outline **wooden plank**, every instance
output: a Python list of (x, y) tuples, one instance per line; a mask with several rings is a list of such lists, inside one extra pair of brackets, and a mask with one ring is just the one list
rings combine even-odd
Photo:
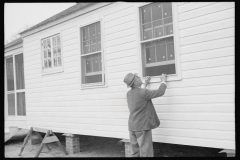
[(182, 5), (178, 6), (178, 13), (182, 13), (185, 12), (199, 8), (210, 5), (214, 3), (217, 3), (215, 2), (189, 2), (189, 3)]
[(198, 60), (211, 59), (222, 57), (234, 56), (235, 54), (235, 48), (234, 46), (230, 46), (230, 47), (219, 48), (211, 50), (204, 51), (198, 52), (197, 52), (190, 54), (181, 55), (181, 61), (184, 65), (184, 62), (190, 62)]
[(118, 52), (120, 54), (119, 52), (122, 51), (124, 51), (136, 48), (136, 42), (131, 42), (129, 43), (123, 44), (111, 47), (106, 48), (106, 54), (110, 54)]
[(32, 134), (33, 128), (31, 127), (29, 131), (29, 132), (25, 138), (20, 150), (19, 154), (18, 155), (20, 156), (24, 149), (27, 143), (29, 138), (30, 138), (31, 134)]
[(52, 132), (52, 131), (47, 129), (36, 127), (32, 127), (33, 129), (33, 131), (47, 133), (49, 130), (50, 135)]
[(197, 69), (205, 68), (209, 68), (221, 66), (227, 66), (234, 65), (235, 63), (235, 57), (233, 56), (229, 56), (227, 57), (223, 57), (211, 59), (195, 61), (191, 62), (188, 62), (182, 63), (181, 70), (182, 68), (182, 71)]
[(115, 60), (121, 58), (123, 58), (129, 56), (137, 55), (137, 49), (135, 48), (127, 50), (124, 51), (121, 51), (121, 54), (119, 54), (119, 52), (114, 53), (110, 54), (107, 54), (106, 56), (107, 62), (110, 60)]
[[(37, 132), (35, 132), (38, 137), (42, 142), (43, 140), (43, 139), (39, 133)], [(46, 144), (45, 147), (49, 150), (47, 151), (51, 151), (51, 148)]]
[[(44, 145), (44, 143), (41, 143), (39, 147), (35, 156), (36, 157), (38, 157), (41, 152), (42, 149)], [(50, 133), (50, 129), (49, 131), (48, 129), (43, 140), (44, 141), (46, 137), (48, 137)]]
[[(58, 139), (57, 143), (59, 147), (64, 153), (66, 155), (68, 155), (67, 151), (65, 149), (62, 145)], [(55, 137), (57, 136), (53, 133), (53, 134)]]
[(189, 28), (183, 29), (179, 31), (179, 34), (181, 38), (184, 37), (190, 36), (192, 35), (199, 34), (207, 32), (215, 31), (216, 30), (220, 30), (226, 28), (234, 27), (235, 25), (235, 19), (233, 18), (229, 18), (227, 19), (223, 19), (225, 20), (218, 21), (211, 23), (201, 25)]
[[(123, 81), (123, 78), (130, 72), (128, 71), (121, 71), (123, 72), (112, 73), (108, 73), (108, 78), (109, 80), (114, 79), (122, 78)], [(134, 73), (138, 73), (138, 70), (131, 70), (133, 74)]]
[(76, 37), (71, 39), (70, 39), (66, 41), (62, 42), (62, 48), (64, 48), (71, 45), (78, 44), (78, 37)]
[(69, 41), (67, 40), (73, 39), (78, 37), (77, 32), (73, 32), (71, 33), (64, 35), (66, 34), (62, 34), (62, 42)]
[(214, 3), (211, 5), (210, 5), (196, 9), (180, 14), (179, 13), (179, 18), (178, 16), (179, 21), (181, 21), (194, 18), (210, 14), (224, 10), (232, 8), (236, 7), (234, 6), (236, 5), (232, 2), (217, 2), (219, 3)]
[(45, 138), (42, 143), (45, 143), (43, 144), (47, 143), (46, 144), (49, 143), (55, 142), (59, 141), (57, 137), (55, 136), (51, 136), (49, 137), (45, 137)]
[(137, 63), (134, 63), (130, 62), (132, 63), (122, 65), (112, 66), (108, 68), (107, 72), (110, 73), (119, 72), (129, 70), (130, 67), (131, 69), (136, 70), (137, 68)]
[(235, 9), (234, 8), (230, 8), (232, 9), (229, 9), (218, 12), (210, 14), (209, 14), (192, 19), (187, 20), (179, 22), (179, 29), (189, 28), (195, 26), (201, 25), (214, 22), (217, 21), (223, 20), (228, 18), (232, 18), (234, 17), (234, 13)]
[(221, 30), (214, 31), (210, 32), (197, 35), (190, 36), (182, 38), (181, 37), (180, 44), (181, 46), (197, 43), (209, 41), (214, 40), (230, 37), (234, 37), (235, 33), (234, 34), (235, 30), (234, 27), (230, 27), (232, 28), (228, 28)]

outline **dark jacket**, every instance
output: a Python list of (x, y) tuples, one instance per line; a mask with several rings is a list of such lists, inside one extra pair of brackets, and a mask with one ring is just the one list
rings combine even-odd
[(151, 99), (164, 95), (166, 88), (166, 84), (162, 83), (159, 88), (158, 90), (151, 90), (140, 88), (132, 88), (127, 94), (127, 98), (128, 106), (130, 113), (129, 117), (128, 124), (129, 131), (139, 131), (148, 130), (156, 128), (160, 125), (160, 121), (159, 120), (156, 112)]

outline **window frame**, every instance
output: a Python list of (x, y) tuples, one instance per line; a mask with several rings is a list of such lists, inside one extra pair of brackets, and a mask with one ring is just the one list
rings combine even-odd
[[(79, 70), (80, 75), (79, 80), (80, 78), (80, 86), (81, 90), (94, 88), (98, 88), (107, 87), (106, 68), (105, 69), (106, 64), (106, 61), (104, 53), (105, 46), (104, 39), (104, 22), (103, 17), (99, 18), (98, 18), (88, 21), (77, 26), (78, 32), (78, 42), (79, 64), (80, 72)], [(101, 63), (102, 73), (102, 82), (91, 83), (83, 84), (82, 83), (82, 78), (83, 74), (82, 71), (82, 57), (89, 55), (96, 54), (94, 53), (98, 53), (101, 52), (101, 57), (102, 65)], [(92, 24), (96, 23), (99, 22), (100, 22), (101, 40), (101, 50), (96, 52), (90, 53), (86, 55), (82, 54), (82, 35), (81, 30), (82, 28)], [(90, 72), (89, 75), (91, 74)]]
[[(8, 89), (7, 85), (5, 85), (4, 89), (5, 97), (5, 104), (4, 106), (5, 110), (4, 114), (6, 119), (11, 120), (26, 120), (27, 114), (26, 94), (25, 76), (25, 71), (24, 74), (24, 89), (17, 89), (16, 74), (15, 56), (18, 55), (23, 54), (23, 63), (24, 61), (24, 55), (23, 51), (22, 51), (9, 55), (5, 56), (4, 59), (5, 64), (4, 67), (4, 72), (5, 70), (4, 76), (4, 80), (5, 84), (7, 84), (7, 66), (6, 60), (9, 58), (13, 58), (13, 68), (14, 86), (14, 90), (10, 91), (6, 90)], [(17, 112), (17, 93), (25, 93), (25, 105), (26, 115), (18, 115)], [(14, 100), (15, 114), (13, 115), (9, 115), (8, 112), (8, 94), (14, 94)]]
[[(39, 41), (40, 45), (40, 54), (41, 64), (41, 68), (42, 76), (47, 75), (51, 75), (51, 74), (64, 72), (64, 66), (63, 53), (62, 36), (62, 31), (58, 31), (56, 32), (52, 32), (51, 35), (47, 34), (49, 35), (44, 34), (44, 35), (40, 37)], [(52, 37), (57, 36), (55, 35), (59, 35), (60, 36), (60, 40), (61, 56), (61, 61), (62, 65), (61, 66), (49, 68), (45, 69), (44, 66), (44, 55), (42, 43), (43, 40), (48, 38), (52, 39), (50, 40), (51, 46), (51, 52), (52, 66), (54, 65), (53, 56), (53, 42)]]
[[(171, 2), (172, 4), (172, 9), (173, 29), (174, 32), (173, 35), (174, 48), (175, 60), (175, 64), (176, 74), (168, 75), (167, 76), (167, 81), (171, 81), (182, 80), (181, 66), (180, 55), (181, 55), (180, 48), (179, 36), (178, 17), (177, 3), (175, 2)], [(141, 52), (143, 52), (142, 48), (142, 44), (147, 42), (152, 41), (159, 39), (159, 37), (141, 41), (141, 32), (140, 13), (140, 8), (142, 7), (150, 4), (154, 2), (146, 2), (144, 3), (139, 3), (135, 4), (135, 10), (137, 37), (137, 50), (139, 54), (137, 54), (138, 56), (138, 68), (139, 76), (142, 77), (142, 80), (145, 80), (146, 77), (143, 77), (143, 59), (146, 54), (145, 55)], [(151, 76), (151, 81), (149, 82), (154, 83), (161, 82), (160, 77), (161, 76)], [(162, 36), (161, 39), (163, 38), (172, 37), (172, 35), (168, 35), (166, 36)]]

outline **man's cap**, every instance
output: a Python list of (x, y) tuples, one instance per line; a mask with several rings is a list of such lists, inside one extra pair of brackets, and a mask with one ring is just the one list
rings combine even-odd
[(126, 83), (128, 87), (131, 87), (133, 85), (135, 77), (136, 77), (136, 75), (132, 73), (128, 73), (124, 78), (124, 83)]

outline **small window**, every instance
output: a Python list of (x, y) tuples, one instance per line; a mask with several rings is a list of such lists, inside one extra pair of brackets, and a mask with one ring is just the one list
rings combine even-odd
[(104, 74), (102, 68), (102, 57), (101, 38), (101, 33), (100, 22), (98, 22), (85, 26), (80, 29), (81, 33), (81, 58), (82, 78), (82, 84), (104, 84)]
[(43, 64), (43, 69), (44, 71), (49, 70), (56, 68), (62, 67), (62, 56), (61, 45), (60, 36), (59, 34), (43, 39), (42, 40), (42, 50)]
[(172, 3), (151, 3), (140, 8), (140, 23), (141, 41), (143, 72), (143, 77), (148, 76), (158, 76), (164, 73), (170, 75), (176, 74), (175, 56), (174, 45), (174, 35), (173, 24)]

